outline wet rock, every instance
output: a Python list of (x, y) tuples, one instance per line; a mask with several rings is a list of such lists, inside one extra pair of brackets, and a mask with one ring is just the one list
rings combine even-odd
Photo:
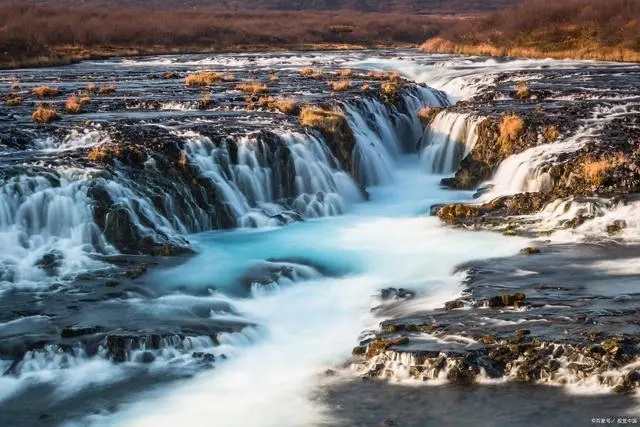
[(54, 276), (58, 274), (58, 269), (62, 266), (64, 259), (64, 255), (61, 251), (54, 250), (42, 256), (35, 264), (39, 268), (46, 272), (50, 276)]
[(129, 339), (125, 336), (121, 336), (109, 335), (106, 339), (106, 347), (109, 355), (114, 362), (119, 363), (125, 362), (127, 360), (127, 356), (129, 343)]
[(60, 334), (62, 338), (72, 338), (81, 336), (94, 334), (99, 332), (103, 329), (98, 326), (85, 327), (81, 326), (71, 326), (62, 329)]
[(540, 254), (541, 252), (542, 251), (538, 248), (532, 247), (528, 247), (521, 250), (521, 253), (525, 255), (529, 255)]
[(355, 356), (361, 356), (366, 354), (367, 352), (367, 347), (365, 346), (358, 346), (353, 348), (352, 353)]
[(464, 307), (464, 303), (463, 302), (458, 300), (453, 300), (455, 301), (448, 301), (447, 303), (446, 301), (444, 306), (445, 310), (451, 310)]
[(614, 222), (608, 225), (607, 224), (606, 230), (609, 235), (616, 235), (620, 233), (621, 233), (621, 231), (627, 227), (627, 225), (626, 221), (622, 220), (615, 220)]
[(149, 265), (145, 263), (144, 263), (137, 266), (126, 271), (127, 278), (128, 277), (132, 279), (136, 279), (140, 277), (146, 273), (148, 269)]
[(472, 383), (479, 372), (478, 367), (472, 364), (469, 364), (457, 359), (449, 369), (447, 373), (447, 379), (451, 382), (455, 384), (462, 385), (467, 385)]
[(140, 363), (146, 364), (153, 363), (156, 359), (153, 353), (149, 351), (145, 351), (141, 353), (140, 353), (136, 359), (137, 362)]
[(194, 352), (193, 354), (192, 352), (192, 357), (200, 360), (207, 363), (214, 363), (216, 359), (214, 354), (202, 352)]

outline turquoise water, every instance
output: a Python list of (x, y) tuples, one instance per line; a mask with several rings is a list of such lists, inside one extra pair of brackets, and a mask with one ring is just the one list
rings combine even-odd
[[(255, 323), (257, 327), (221, 337), (221, 348), (230, 358), (218, 364), (214, 370), (166, 389), (149, 392), (111, 416), (92, 419), (96, 424), (140, 426), (210, 425), (301, 426), (331, 423), (330, 414), (312, 397), (323, 371), (347, 360), (363, 331), (376, 327), (379, 320), (370, 309), (379, 304), (379, 290), (386, 287), (402, 287), (414, 290), (419, 294), (402, 309), (415, 310), (437, 307), (459, 294), (460, 275), (451, 274), (456, 264), (472, 259), (513, 254), (526, 245), (526, 241), (489, 233), (461, 231), (442, 226), (437, 218), (426, 216), (431, 205), (471, 196), (467, 193), (448, 191), (439, 187), (440, 177), (422, 173), (416, 156), (400, 160), (394, 176), (394, 184), (370, 189), (370, 201), (353, 206), (347, 215), (307, 221), (279, 228), (207, 233), (191, 236), (200, 253), (185, 265), (159, 273), (153, 278), (165, 287), (216, 289), (210, 297), (228, 301), (237, 311), (236, 315)], [(275, 259), (303, 259), (323, 274), (312, 274), (299, 281), (279, 280), (267, 286), (253, 286), (252, 292), (242, 294), (237, 280), (257, 265)]]

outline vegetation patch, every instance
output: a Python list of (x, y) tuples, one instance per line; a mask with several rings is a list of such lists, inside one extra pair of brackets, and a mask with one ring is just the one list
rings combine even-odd
[(514, 145), (518, 137), (522, 132), (524, 128), (524, 122), (522, 118), (515, 114), (510, 114), (502, 117), (502, 119), (499, 125), (499, 140), (501, 152), (505, 155), (511, 155), (514, 151)]
[(189, 87), (194, 86), (208, 86), (218, 82), (222, 81), (222, 76), (220, 73), (209, 71), (203, 71), (196, 73), (187, 75), (185, 79), (185, 85)]
[(36, 108), (32, 113), (32, 118), (33, 122), (40, 124), (45, 124), (60, 119), (54, 106), (46, 104), (39, 104)]
[(608, 171), (617, 167), (618, 166), (626, 163), (627, 159), (621, 152), (613, 156), (599, 159), (586, 159), (583, 165), (583, 173), (586, 181), (592, 185), (597, 186), (602, 185)]
[(268, 92), (268, 87), (266, 84), (257, 82), (247, 82), (241, 83), (236, 85), (234, 88), (241, 91), (247, 93), (259, 94)]
[(11, 107), (18, 106), (22, 104), (23, 100), (23, 98), (17, 94), (11, 94), (6, 98), (5, 103), (5, 105)]
[(329, 82), (328, 84), (332, 90), (332, 91), (336, 92), (340, 92), (345, 91), (352, 89), (353, 85), (351, 81), (347, 80), (343, 80), (341, 81), (333, 82)]
[(79, 98), (74, 95), (70, 97), (66, 100), (65, 107), (65, 112), (69, 114), (78, 114), (82, 112), (82, 105)]
[(44, 86), (40, 86), (33, 89), (32, 93), (39, 98), (52, 97), (58, 96), (60, 94), (60, 90), (59, 89), (55, 87)]

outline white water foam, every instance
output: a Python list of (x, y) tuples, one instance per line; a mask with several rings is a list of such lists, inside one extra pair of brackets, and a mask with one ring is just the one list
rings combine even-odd
[[(396, 185), (372, 189), (372, 202), (357, 206), (353, 214), (307, 222), (271, 230), (203, 235), (199, 243), (202, 253), (194, 261), (165, 276), (162, 280), (198, 283), (197, 277), (224, 277), (226, 269), (234, 270), (253, 259), (303, 257), (326, 267), (341, 268), (348, 267), (352, 273), (342, 278), (311, 278), (294, 286), (275, 287), (250, 299), (230, 298), (232, 305), (249, 320), (261, 325), (263, 334), (254, 345), (236, 347), (235, 356), (214, 370), (183, 384), (139, 396), (139, 401), (108, 417), (92, 416), (87, 422), (98, 425), (165, 426), (186, 423), (192, 426), (208, 425), (213, 418), (219, 426), (306, 426), (328, 421), (328, 413), (309, 396), (320, 372), (341, 362), (348, 356), (358, 334), (378, 321), (370, 310), (376, 298), (371, 299), (381, 288), (393, 286), (415, 289), (422, 296), (413, 302), (423, 308), (436, 307), (457, 294), (459, 277), (451, 276), (453, 266), (478, 254), (498, 256), (516, 252), (525, 242), (487, 233), (466, 234), (441, 226), (436, 218), (412, 216), (418, 211), (426, 208), (430, 202), (459, 195), (442, 191), (425, 198), (421, 188), (435, 188), (439, 177), (422, 174), (414, 160), (411, 167), (395, 172)], [(192, 264), (203, 266), (210, 257), (217, 262), (208, 269), (194, 269)]]

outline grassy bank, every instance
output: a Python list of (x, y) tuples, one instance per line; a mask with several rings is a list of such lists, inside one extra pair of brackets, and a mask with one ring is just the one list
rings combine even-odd
[(531, 0), (481, 18), (456, 21), (451, 27), (443, 27), (441, 32), (427, 40), (421, 47), (425, 52), (442, 53), (456, 53), (473, 55), (542, 57), (604, 60), (640, 62), (640, 0), (564, 0), (560, 2), (550, 2), (543, 0)]
[(438, 33), (444, 22), (448, 23), (452, 19), (420, 15), (347, 12), (221, 12), (213, 9), (187, 10), (145, 10), (133, 8), (105, 9), (90, 7), (72, 8), (57, 6), (20, 4), (0, 5), (0, 67), (7, 68), (59, 65), (84, 59), (155, 54), (298, 49), (318, 49), (417, 45), (425, 39)]

